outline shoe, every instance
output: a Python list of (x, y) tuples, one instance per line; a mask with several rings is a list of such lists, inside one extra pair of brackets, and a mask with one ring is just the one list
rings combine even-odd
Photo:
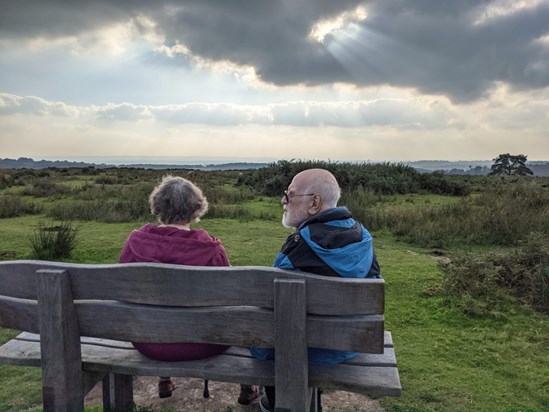
[(172, 396), (172, 392), (176, 387), (174, 383), (173, 383), (171, 379), (160, 379), (158, 385), (159, 398), (167, 398)]
[(245, 405), (245, 406), (249, 405), (258, 398), (259, 394), (257, 389), (255, 386), (251, 385), (245, 385), (241, 384), (241, 388), (240, 393), (238, 399), (238, 403), (241, 405)]
[(270, 404), (266, 395), (264, 394), (260, 397), (259, 401), (259, 405), (262, 412), (273, 412), (274, 408), (272, 408)]

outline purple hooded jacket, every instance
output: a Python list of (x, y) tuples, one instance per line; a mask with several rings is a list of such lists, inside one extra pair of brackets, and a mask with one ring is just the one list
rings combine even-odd
[[(160, 227), (152, 224), (148, 224), (132, 232), (129, 236), (121, 252), (120, 263), (143, 262), (165, 263), (198, 266), (229, 266), (228, 258), (224, 248), (220, 241), (203, 230), (183, 230), (173, 227)], [(197, 343), (143, 343), (133, 342), (134, 346), (139, 352), (152, 359), (167, 361), (175, 361), (199, 359), (219, 354), (226, 350), (229, 346)]]

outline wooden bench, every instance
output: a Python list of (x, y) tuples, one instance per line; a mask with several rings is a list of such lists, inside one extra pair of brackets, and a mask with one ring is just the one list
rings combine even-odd
[[(277, 387), (277, 410), (304, 411), (311, 409), (311, 388), (318, 387), (356, 392), (372, 396), (400, 396), (401, 388), (390, 332), (384, 332), (384, 281), (375, 279), (360, 280), (327, 277), (266, 267), (195, 267), (161, 264), (128, 264), (94, 265), (33, 261), (0, 261), (0, 326), (26, 331), (0, 347), (0, 361), (18, 365), (42, 367), (43, 406), (45, 411), (82, 410), (84, 395), (103, 379), (104, 410), (129, 410), (133, 404), (132, 376), (156, 376), (191, 377), (229, 382)], [(202, 342), (224, 344), (234, 346), (220, 355), (202, 360), (179, 362), (165, 362), (150, 360), (133, 349), (129, 341), (150, 342)], [(307, 346), (331, 349), (355, 351), (362, 353), (347, 363), (335, 365), (314, 365), (307, 362)], [(246, 347), (275, 347), (276, 361), (260, 361), (253, 359)]]

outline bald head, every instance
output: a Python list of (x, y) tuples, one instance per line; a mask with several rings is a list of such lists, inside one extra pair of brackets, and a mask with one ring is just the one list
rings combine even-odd
[(295, 186), (300, 193), (317, 193), (321, 195), (321, 203), (320, 211), (335, 208), (340, 197), (340, 189), (337, 181), (333, 174), (324, 169), (308, 169), (297, 174), (292, 181), (291, 186)]
[(322, 169), (309, 169), (296, 174), (288, 188), (287, 193), (281, 200), (284, 211), (282, 222), (285, 227), (297, 227), (306, 220), (319, 213), (336, 207), (340, 196), (340, 191), (339, 186), (334, 176), (326, 170)]

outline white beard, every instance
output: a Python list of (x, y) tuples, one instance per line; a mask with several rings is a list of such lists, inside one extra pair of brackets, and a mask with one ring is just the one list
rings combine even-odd
[(287, 228), (297, 228), (301, 223), (303, 221), (307, 218), (307, 213), (302, 210), (297, 209), (293, 208), (291, 212), (285, 209), (282, 217), (282, 225)]
[(287, 220), (288, 214), (287, 212), (284, 212), (282, 218), (282, 225), (286, 228), (292, 228), (293, 226), (289, 224)]

